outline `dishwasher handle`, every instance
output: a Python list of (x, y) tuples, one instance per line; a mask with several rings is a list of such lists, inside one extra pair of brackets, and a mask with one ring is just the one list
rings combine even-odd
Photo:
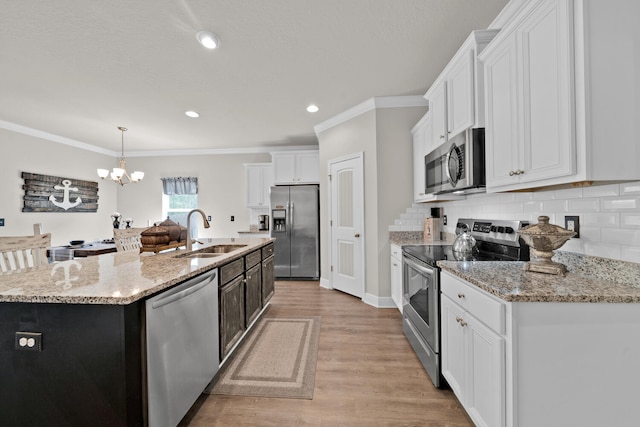
[(154, 309), (160, 308), (166, 305), (179, 300), (185, 298), (201, 289), (213, 281), (217, 275), (217, 270), (215, 270), (209, 275), (204, 275), (191, 279), (179, 286), (173, 291), (167, 291), (168, 295), (163, 295), (163, 297), (153, 302), (151, 307)]

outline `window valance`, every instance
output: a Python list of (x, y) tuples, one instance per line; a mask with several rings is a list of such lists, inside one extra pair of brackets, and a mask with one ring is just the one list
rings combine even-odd
[(194, 195), (198, 193), (197, 177), (168, 177), (164, 178), (161, 178), (163, 187), (163, 193), (166, 195), (181, 195), (185, 194)]

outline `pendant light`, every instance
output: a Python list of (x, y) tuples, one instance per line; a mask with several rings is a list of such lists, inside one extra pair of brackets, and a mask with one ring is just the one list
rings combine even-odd
[(110, 172), (106, 169), (97, 169), (97, 173), (100, 178), (105, 179), (108, 175), (115, 182), (120, 184), (122, 186), (126, 185), (132, 182), (138, 182), (144, 178), (144, 172), (138, 171), (134, 171), (130, 176), (126, 169), (126, 162), (124, 154), (124, 133), (128, 129), (124, 127), (117, 127), (121, 132), (121, 157), (119, 161), (119, 167), (114, 169)]

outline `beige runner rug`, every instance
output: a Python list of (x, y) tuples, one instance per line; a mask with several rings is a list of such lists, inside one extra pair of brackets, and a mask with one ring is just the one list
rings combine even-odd
[(320, 317), (310, 317), (306, 318), (262, 318), (232, 357), (225, 365), (205, 392), (213, 394), (312, 399), (314, 390), (320, 327)]

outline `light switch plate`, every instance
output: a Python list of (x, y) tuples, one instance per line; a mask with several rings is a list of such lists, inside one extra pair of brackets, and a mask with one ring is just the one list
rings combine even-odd
[(5, 220), (4, 218), (0, 218), (0, 226), (4, 226), (5, 224)]

